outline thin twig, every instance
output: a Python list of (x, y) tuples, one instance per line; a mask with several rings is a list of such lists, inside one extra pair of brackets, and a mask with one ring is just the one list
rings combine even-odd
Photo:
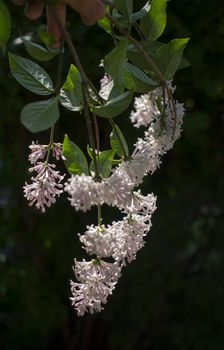
[(62, 70), (63, 66), (63, 62), (64, 46), (64, 41), (62, 41), (58, 60), (57, 78), (55, 89), (55, 95), (59, 95), (61, 86)]
[(146, 40), (146, 38), (138, 23), (136, 21), (133, 25), (133, 26), (138, 34), (141, 40), (144, 40), (142, 41)]
[(93, 117), (94, 125), (95, 133), (96, 143), (97, 155), (99, 155), (100, 149), (100, 144), (99, 129), (97, 119), (95, 113), (92, 113)]

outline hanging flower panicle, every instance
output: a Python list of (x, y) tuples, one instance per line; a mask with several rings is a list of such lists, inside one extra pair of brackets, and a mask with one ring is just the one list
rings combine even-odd
[[(134, 151), (129, 159), (120, 163), (117, 167), (113, 169), (111, 175), (100, 182), (96, 182), (92, 177), (83, 174), (71, 176), (65, 186), (65, 191), (68, 192), (71, 205), (77, 210), (88, 211), (92, 206), (105, 204), (118, 207), (125, 215), (123, 219), (110, 225), (88, 226), (86, 232), (78, 237), (88, 255), (98, 257), (100, 265), (94, 265), (92, 260), (88, 262), (75, 262), (75, 274), (79, 283), (71, 282), (72, 302), (79, 316), (87, 312), (98, 312), (102, 310), (108, 296), (113, 290), (123, 267), (135, 259), (137, 252), (145, 245), (145, 238), (151, 227), (151, 217), (156, 208), (156, 197), (152, 194), (143, 196), (139, 190), (135, 190), (142, 182), (145, 175), (154, 173), (161, 163), (161, 156), (169, 150), (180, 136), (184, 113), (184, 106), (176, 101), (176, 115), (175, 117), (168, 97), (163, 94), (162, 88), (158, 88), (153, 91), (136, 98), (134, 105), (135, 110), (131, 113), (130, 118), (135, 127), (143, 126), (148, 128), (144, 133), (144, 137), (137, 140)], [(115, 272), (111, 280), (103, 270), (104, 259), (112, 259), (111, 271)], [(110, 89), (111, 81), (106, 75), (101, 84), (102, 94), (105, 90), (105, 86)], [(170, 90), (174, 91), (171, 82), (167, 82)]]
[(33, 167), (29, 168), (29, 172), (34, 172), (37, 174), (31, 177), (32, 184), (25, 183), (25, 185), (23, 188), (24, 192), (24, 196), (29, 202), (29, 206), (35, 205), (37, 209), (39, 209), (44, 213), (47, 207), (49, 207), (56, 202), (56, 198), (60, 196), (63, 191), (63, 184), (61, 183), (65, 175), (61, 175), (59, 171), (55, 170), (56, 165), (48, 163), (48, 161), (42, 162), (38, 160), (45, 158), (46, 154), (52, 149), (52, 154), (58, 161), (62, 155), (62, 145), (59, 143), (53, 143), (53, 146), (47, 145), (42, 145), (33, 142), (29, 147), (31, 151), (29, 158), (30, 163), (34, 165)]
[(114, 289), (120, 275), (120, 268), (118, 264), (114, 263), (108, 263), (98, 258), (87, 262), (84, 260), (81, 262), (77, 262), (75, 259), (75, 264), (74, 271), (77, 279), (79, 283), (71, 281), (71, 288), (72, 294), (71, 301), (79, 316), (83, 316), (85, 312), (90, 312), (91, 314), (97, 311), (99, 312), (103, 309), (102, 304), (105, 304), (109, 295), (112, 294), (113, 289)]

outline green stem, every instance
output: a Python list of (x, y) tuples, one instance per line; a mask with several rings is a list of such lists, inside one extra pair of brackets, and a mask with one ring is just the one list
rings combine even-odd
[(92, 113), (93, 117), (95, 132), (96, 142), (97, 156), (99, 156), (100, 148), (100, 144), (99, 129), (97, 119), (95, 113)]
[(87, 127), (89, 138), (90, 145), (93, 151), (93, 160), (95, 172), (95, 177), (97, 181), (100, 181), (101, 179), (98, 168), (98, 165), (96, 151), (95, 145), (93, 132), (92, 129), (92, 125), (89, 113), (88, 103), (88, 99), (86, 95), (87, 94), (84, 84), (83, 87), (84, 105), (84, 111), (85, 119)]
[(88, 79), (83, 68), (76, 50), (74, 45), (71, 39), (70, 35), (64, 28), (60, 28), (63, 36), (63, 38), (68, 46), (73, 59), (79, 71), (82, 78), (82, 80), (85, 85), (85, 87), (88, 86)]
[(54, 143), (54, 136), (55, 126), (54, 124), (51, 128), (50, 133), (50, 138), (48, 146), (47, 156), (45, 162), (46, 166), (48, 164), (50, 155), (52, 148), (52, 147)]
[(64, 43), (62, 42), (59, 56), (58, 61), (57, 77), (55, 90), (55, 94), (58, 95), (59, 95), (61, 86), (62, 71), (63, 65), (63, 59), (64, 47)]
[(99, 204), (97, 208), (98, 218), (98, 226), (101, 227), (102, 223), (102, 212), (101, 207)]
[(138, 23), (136, 21), (133, 25), (133, 26), (138, 34), (141, 40), (144, 40), (142, 41), (146, 40), (146, 38)]
[[(112, 22), (110, 22), (111, 32), (114, 44), (115, 47), (117, 44), (117, 40), (114, 29), (114, 26)], [(110, 6), (110, 15), (112, 15), (113, 7), (114, 6)]]

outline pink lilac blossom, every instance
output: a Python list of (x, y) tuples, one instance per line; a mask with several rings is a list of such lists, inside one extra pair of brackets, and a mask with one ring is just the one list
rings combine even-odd
[(99, 182), (96, 182), (92, 177), (84, 174), (80, 175), (73, 175), (68, 181), (65, 185), (64, 190), (68, 192), (69, 196), (69, 200), (71, 204), (75, 209), (77, 211), (81, 210), (85, 212), (91, 208), (91, 206), (96, 205), (101, 203), (102, 199), (100, 196), (100, 187), (103, 185)]
[[(48, 145), (41, 145), (37, 142), (32, 141), (32, 143), (29, 147), (29, 148), (31, 152), (28, 158), (28, 159), (32, 165), (33, 164), (37, 163), (37, 161), (44, 158), (50, 146)], [(60, 160), (58, 159), (62, 158), (62, 144), (60, 143), (53, 143), (52, 147), (52, 154), (55, 159), (56, 157), (56, 160)]]
[(87, 227), (87, 231), (83, 235), (79, 235), (80, 240), (87, 253), (91, 255), (96, 255), (100, 257), (111, 257), (121, 266), (123, 266), (135, 259), (137, 253), (144, 245), (144, 238), (150, 229), (151, 227), (151, 218), (152, 212), (148, 215), (139, 215), (137, 214), (125, 216), (121, 221), (114, 222), (110, 225), (104, 226), (103, 227), (93, 226)]
[(134, 215), (125, 217), (121, 222), (115, 222), (113, 229), (116, 230), (118, 241), (113, 254), (113, 258), (123, 266), (126, 266), (126, 264), (131, 262), (136, 259), (136, 255), (139, 250), (143, 247), (145, 243), (144, 239), (151, 227), (151, 216)]
[(56, 157), (56, 160), (58, 160), (62, 159), (62, 144), (60, 143), (53, 143), (52, 154), (55, 159)]
[(157, 105), (156, 100), (156, 96), (154, 92), (149, 92), (151, 93), (141, 95), (140, 97), (136, 97), (134, 103), (134, 105), (135, 111), (132, 111), (130, 117), (131, 121), (135, 127), (139, 128), (141, 126), (147, 127), (152, 121), (160, 115), (160, 112)]
[(46, 145), (41, 145), (36, 142), (36, 143), (32, 141), (32, 143), (29, 147), (29, 148), (31, 152), (28, 158), (31, 164), (35, 164), (39, 159), (43, 159), (45, 157), (47, 150), (48, 146)]
[(77, 315), (81, 316), (86, 312), (90, 312), (91, 314), (95, 312), (99, 312), (103, 309), (102, 304), (105, 304), (109, 295), (111, 294), (120, 276), (120, 266), (116, 263), (109, 263), (104, 261), (98, 258), (87, 262), (84, 259), (81, 263), (75, 260), (75, 265), (74, 269), (75, 275), (79, 283), (71, 281), (71, 285), (72, 297), (70, 298), (74, 307), (77, 311)]
[(45, 207), (49, 207), (56, 202), (56, 197), (60, 195), (63, 191), (63, 186), (61, 183), (64, 177), (58, 171), (54, 170), (55, 166), (54, 164), (47, 164), (42, 162), (38, 162), (35, 166), (29, 169), (30, 172), (38, 172), (36, 176), (31, 178), (32, 182), (31, 184), (25, 183), (24, 190), (24, 195), (30, 203), (29, 202), (29, 206), (35, 205), (37, 209), (39, 209), (43, 212), (45, 212)]

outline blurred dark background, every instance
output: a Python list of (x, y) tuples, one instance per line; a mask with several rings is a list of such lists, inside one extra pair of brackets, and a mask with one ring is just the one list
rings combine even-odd
[[(172, 0), (168, 5), (168, 25), (162, 40), (167, 41), (173, 38), (192, 37), (185, 55), (191, 63), (191, 67), (180, 71), (175, 78), (177, 88), (176, 97), (185, 103), (187, 111), (185, 119), (183, 136), (164, 159), (161, 168), (151, 177), (145, 180), (143, 193), (153, 191), (158, 197), (158, 208), (153, 217), (153, 225), (145, 247), (138, 253), (137, 260), (125, 269), (116, 289), (102, 313), (78, 318), (70, 305), (70, 291), (69, 280), (73, 278), (72, 266), (74, 257), (81, 258), (85, 256), (80, 246), (76, 233), (83, 232), (86, 224), (95, 221), (95, 211), (87, 214), (76, 214), (64, 196), (44, 215), (29, 207), (22, 195), (22, 185), (29, 180), (27, 156), (29, 143), (33, 140), (48, 142), (48, 132), (38, 135), (32, 135), (24, 129), (19, 120), (20, 109), (27, 103), (36, 99), (34, 95), (20, 87), (12, 77), (6, 60), (2, 55), (0, 69), (0, 293), (0, 350), (87, 350), (91, 349), (118, 350), (221, 350), (224, 346), (224, 285), (223, 276), (224, 248), (224, 98), (224, 3), (220, 0), (195, 0), (191, 2), (184, 0)], [(83, 25), (77, 16), (70, 14), (71, 31), (82, 61), (90, 77), (97, 83), (102, 76), (102, 72), (98, 66), (100, 59), (111, 49), (111, 39), (98, 27), (88, 28)], [(57, 126), (56, 141), (61, 141), (65, 131), (78, 144), (84, 147), (87, 142), (83, 117), (62, 110), (63, 115)], [(13, 18), (13, 37), (18, 36), (18, 27), (25, 33), (37, 28), (41, 22), (31, 23), (24, 19), (22, 9), (9, 4)], [(131, 145), (136, 137), (127, 118), (120, 118), (119, 123)], [(102, 146), (107, 147), (109, 128), (101, 121), (100, 128)], [(43, 65), (55, 79), (57, 60)], [(104, 214), (108, 222), (116, 218), (117, 212), (104, 208)], [(11, 41), (9, 49), (24, 56), (24, 49)], [(66, 54), (64, 69), (64, 78), (68, 69), (71, 58)], [(135, 1), (136, 6), (145, 1)]]

